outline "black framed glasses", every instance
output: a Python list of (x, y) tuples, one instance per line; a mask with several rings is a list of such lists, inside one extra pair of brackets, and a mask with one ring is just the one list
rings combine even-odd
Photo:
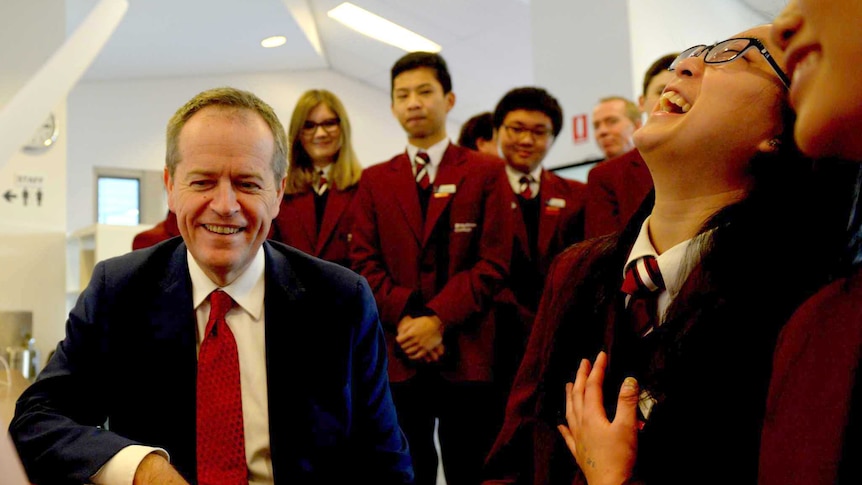
[(535, 140), (539, 140), (544, 139), (552, 135), (552, 131), (550, 128), (541, 126), (532, 128), (516, 125), (508, 125), (504, 124), (503, 126), (511, 137), (520, 139), (520, 138), (529, 133), (533, 136)]
[(669, 66), (668, 70), (673, 71), (682, 60), (703, 55), (705, 64), (720, 64), (734, 61), (744, 54), (748, 49), (755, 48), (766, 59), (786, 88), (790, 88), (790, 80), (761, 41), (755, 38), (744, 37), (728, 39), (709, 46), (705, 45), (693, 46), (681, 52), (677, 58)]
[(340, 127), (340, 118), (331, 118), (318, 122), (311, 121), (309, 120), (305, 121), (301, 129), (304, 135), (310, 135), (316, 132), (317, 128), (319, 127), (323, 128), (325, 132), (332, 134)]

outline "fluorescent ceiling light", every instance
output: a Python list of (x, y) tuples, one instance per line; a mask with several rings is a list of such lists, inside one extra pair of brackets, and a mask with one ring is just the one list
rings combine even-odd
[(260, 42), (261, 46), (265, 48), (271, 48), (278, 47), (286, 43), (286, 37), (282, 36), (272, 36), (264, 39)]
[(345, 2), (326, 13), (329, 17), (362, 34), (409, 52), (419, 51), (434, 52), (440, 52), (442, 47), (438, 44), (409, 30), (350, 3)]

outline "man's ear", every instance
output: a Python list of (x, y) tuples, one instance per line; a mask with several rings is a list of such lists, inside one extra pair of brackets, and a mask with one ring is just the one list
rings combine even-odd
[(447, 103), (447, 112), (451, 110), (454, 106), (456, 101), (456, 97), (454, 92), (451, 91), (445, 95)]
[(163, 178), (165, 188), (167, 195), (167, 201), (169, 209), (173, 211), (172, 203), (172, 199), (171, 195), (173, 191), (173, 181), (171, 176), (167, 167), (164, 167)]

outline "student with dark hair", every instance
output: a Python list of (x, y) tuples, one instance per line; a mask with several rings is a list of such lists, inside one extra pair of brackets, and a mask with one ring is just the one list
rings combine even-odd
[(511, 197), (502, 160), (452, 144), (446, 134), (446, 117), (456, 100), (444, 59), (436, 53), (414, 52), (399, 59), (392, 68), (392, 112), (407, 134), (407, 148), (390, 160), (365, 169), (357, 196), (357, 210), (350, 253), (353, 268), (368, 280), (373, 290), (386, 331), (390, 377), (400, 425), (409, 439), (417, 484), (435, 485), (438, 461), (434, 440), (435, 420), (439, 422), (438, 434), (447, 484), (477, 484), (482, 463), (499, 425), (499, 414), (487, 412), (496, 405), (493, 382), (495, 321), (492, 311), (493, 298), (507, 276), (512, 244), (512, 230)]
[(489, 459), (489, 470), (520, 483), (660, 484), (705, 483), (756, 483), (759, 442), (774, 345), (779, 331), (797, 306), (830, 276), (841, 248), (853, 183), (834, 184), (831, 167), (818, 167), (800, 155), (793, 145), (784, 60), (768, 36), (769, 26), (756, 27), (712, 46), (700, 45), (682, 52), (670, 67), (675, 71), (661, 103), (634, 137), (655, 181), (654, 194), (622, 232), (577, 244), (559, 256), (550, 272), (526, 356), (518, 372), (507, 409), (507, 420)]
[(511, 191), (515, 230), (510, 275), (506, 288), (496, 297), (498, 318), (497, 342), (498, 381), (505, 399), (523, 353), (543, 289), (544, 281), (551, 262), (566, 247), (582, 239), (585, 185), (578, 181), (566, 179), (542, 168), (542, 162), (555, 141), (562, 127), (563, 115), (558, 101), (544, 89), (536, 87), (520, 87), (507, 92), (497, 104), (493, 117), (499, 140), (500, 152), (506, 163), (506, 171)]
[(285, 193), (279, 213), (274, 222), (273, 238), (312, 255), (349, 267), (348, 249), (352, 224), (351, 206), (363, 170), (354, 151), (351, 140), (351, 125), (345, 108), (337, 96), (327, 90), (314, 89), (305, 92), (297, 101), (288, 129), (289, 155)]
[[(587, 199), (585, 211), (585, 237), (590, 238), (612, 233), (622, 229), (652, 189), (652, 179), (648, 169), (636, 148), (618, 157), (603, 161), (589, 171), (587, 185)], [(679, 53), (672, 53), (659, 58), (649, 67), (644, 76), (642, 93), (639, 97), (639, 109), (648, 116), (656, 106), (664, 88), (674, 75), (667, 69)]]
[(673, 73), (667, 69), (680, 53), (674, 52), (662, 56), (654, 61), (645, 72), (642, 84), (642, 93), (638, 98), (638, 103), (640, 111), (647, 117), (655, 108), (666, 85), (673, 77)]
[[(862, 318), (862, 256), (860, 252), (862, 207), (857, 207), (855, 224), (848, 224), (844, 262), (834, 281), (825, 286), (801, 306), (783, 330), (776, 348), (761, 444), (759, 479), (762, 485), (816, 485), (862, 483)], [(862, 92), (859, 88), (862, 77), (862, 46), (856, 36), (862, 17), (862, 3), (855, 0), (834, 0), (830, 2), (791, 0), (775, 21), (771, 36), (788, 58), (788, 74), (792, 79), (791, 100), (797, 116), (793, 134), (802, 151), (814, 157), (835, 157), (860, 163), (862, 158)]]
[(490, 112), (483, 112), (472, 117), (462, 126), (459, 137), (458, 142), (460, 146), (481, 152), (489, 155), (498, 156), (497, 143), (497, 132), (493, 122), (493, 114)]

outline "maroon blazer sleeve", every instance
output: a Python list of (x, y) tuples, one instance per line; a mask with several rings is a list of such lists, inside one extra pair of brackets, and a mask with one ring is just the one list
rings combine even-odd
[(135, 250), (152, 246), (163, 241), (180, 235), (178, 227), (177, 217), (174, 213), (169, 211), (165, 220), (160, 222), (150, 229), (137, 234), (133, 239), (132, 246), (132, 250)]
[(585, 238), (591, 238), (613, 233), (622, 230), (637, 210), (652, 188), (652, 177), (639, 152), (635, 149), (615, 158), (599, 163), (588, 173), (585, 227)]
[[(513, 242), (512, 238), (514, 221), (510, 205), (512, 192), (507, 179), (503, 163), (496, 159), (466, 161), (466, 165), (486, 163), (489, 167), (480, 174), (484, 176), (483, 195), (479, 202), (484, 204), (480, 227), (481, 233), (478, 248), (478, 261), (468, 269), (453, 274), (439, 293), (426, 304), (441, 320), (444, 326), (456, 326), (470, 320), (473, 315), (488, 311), (493, 297), (499, 290), (508, 274)], [(481, 175), (474, 172), (467, 176)]]
[(613, 233), (623, 227), (622, 221), (620, 219), (618, 197), (609, 177), (605, 164), (610, 162), (601, 162), (588, 173), (586, 206), (585, 211), (585, 237), (589, 238), (601, 235)]
[(859, 368), (862, 357), (862, 270), (849, 279), (841, 279), (822, 289), (797, 310), (780, 334), (773, 360), (773, 367), (762, 434), (759, 469), (759, 483), (765, 485), (823, 485), (843, 482), (850, 476), (860, 476), (860, 457), (850, 450), (860, 445), (858, 420), (862, 417), (859, 399)]
[(363, 178), (353, 202), (354, 206), (352, 210), (353, 222), (352, 238), (349, 251), (351, 268), (365, 277), (373, 290), (383, 325), (394, 331), (402, 316), (413, 291), (411, 287), (397, 285), (387, 268), (379, 236), (380, 224), (378, 217), (382, 214), (389, 218), (390, 208), (378, 208), (374, 190), (386, 190), (384, 172), (393, 161), (389, 161), (371, 167), (363, 172)]
[(509, 483), (549, 483), (548, 473), (555, 442), (562, 439), (558, 431), (550, 424), (539, 418), (540, 407), (546, 396), (543, 383), (555, 335), (562, 322), (561, 309), (565, 307), (565, 300), (570, 297), (570, 289), (573, 282), (579, 279), (575, 273), (584, 266), (580, 246), (573, 246), (554, 260), (550, 269), (536, 319), (528, 341), (526, 352), (513, 383), (506, 406), (504, 423), (486, 460), (484, 479), (484, 484)]

